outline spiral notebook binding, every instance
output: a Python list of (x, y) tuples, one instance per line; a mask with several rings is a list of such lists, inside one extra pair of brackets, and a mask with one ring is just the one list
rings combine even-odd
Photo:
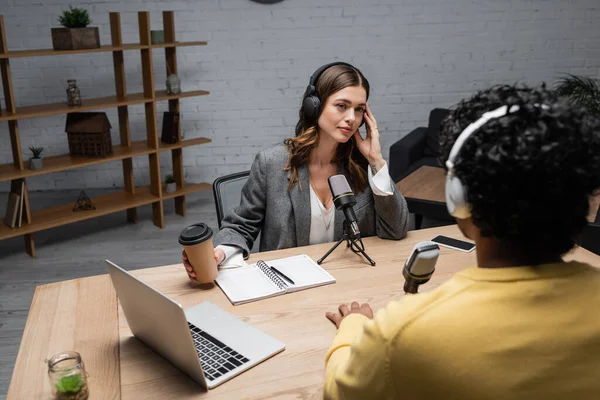
[(288, 286), (264, 261), (260, 260), (256, 262), (256, 264), (267, 278), (268, 278), (280, 289), (285, 290)]

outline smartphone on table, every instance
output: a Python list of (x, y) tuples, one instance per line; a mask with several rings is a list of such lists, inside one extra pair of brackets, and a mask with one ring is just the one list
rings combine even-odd
[(470, 252), (476, 248), (475, 244), (465, 241), (456, 239), (441, 235), (437, 236), (430, 240), (442, 246), (460, 251), (466, 252)]

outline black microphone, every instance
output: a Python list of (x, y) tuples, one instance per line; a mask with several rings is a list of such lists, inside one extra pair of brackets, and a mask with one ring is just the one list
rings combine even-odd
[(358, 227), (357, 220), (353, 207), (357, 203), (354, 195), (345, 176), (341, 174), (329, 177), (328, 180), (329, 185), (333, 198), (333, 202), (337, 210), (342, 210), (351, 229), (353, 236), (360, 237), (360, 232)]
[(435, 269), (435, 265), (439, 255), (439, 247), (436, 243), (429, 241), (425, 241), (416, 244), (411, 253), (404, 266), (403, 273), (405, 280), (404, 289), (405, 293), (418, 293), (418, 286), (429, 281)]

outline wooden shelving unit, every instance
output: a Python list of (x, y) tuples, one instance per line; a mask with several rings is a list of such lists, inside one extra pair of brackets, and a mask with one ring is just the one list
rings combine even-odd
[(197, 41), (193, 42), (180, 42), (159, 44), (143, 45), (138, 43), (124, 44), (118, 46), (106, 45), (96, 49), (74, 50), (55, 50), (51, 49), (31, 50), (11, 51), (5, 54), (0, 54), (0, 59), (5, 58), (24, 58), (42, 56), (51, 56), (69, 54), (79, 54), (94, 53), (129, 50), (138, 50), (152, 48), (165, 48), (206, 45), (207, 41)]
[[(202, 90), (189, 91), (172, 95), (163, 90), (155, 90), (152, 57), (152, 49), (164, 49), (167, 71), (177, 73), (176, 49), (180, 47), (207, 45), (206, 41), (180, 42), (175, 40), (174, 12), (163, 11), (164, 44), (151, 44), (149, 12), (138, 12), (138, 19), (140, 43), (122, 44), (120, 13), (110, 12), (111, 44), (95, 49), (64, 51), (56, 51), (51, 49), (8, 51), (3, 16), (0, 16), (0, 69), (6, 105), (6, 110), (0, 110), (0, 121), (8, 121), (13, 159), (12, 163), (0, 164), (0, 181), (11, 181), (11, 187), (16, 187), (17, 179), (40, 175), (118, 160), (122, 161), (124, 184), (123, 190), (91, 198), (96, 210), (72, 211), (75, 200), (68, 204), (32, 211), (26, 189), (24, 199), (24, 208), (22, 226), (18, 228), (11, 228), (4, 224), (0, 225), (0, 240), (24, 235), (26, 250), (30, 256), (35, 257), (35, 245), (32, 233), (125, 210), (129, 222), (137, 223), (137, 207), (151, 204), (153, 211), (153, 223), (160, 228), (164, 227), (163, 200), (174, 199), (176, 214), (185, 215), (185, 195), (202, 190), (210, 190), (213, 186), (207, 183), (185, 184), (184, 177), (182, 151), (184, 147), (199, 145), (212, 141), (203, 137), (183, 140), (179, 131), (179, 141), (173, 145), (159, 141), (156, 113), (156, 101), (168, 101), (169, 111), (179, 112), (179, 99), (206, 95), (210, 93)], [(90, 53), (112, 52), (116, 93), (112, 96), (88, 99), (84, 98), (82, 106), (74, 108), (62, 103), (16, 107), (11, 75), (9, 59), (14, 58)], [(109, 108), (118, 108), (120, 145), (113, 145), (113, 154), (104, 158), (81, 157), (68, 154), (45, 157), (43, 169), (30, 171), (22, 153), (17, 120)], [(140, 50), (143, 80), (143, 92), (127, 94), (126, 86), (123, 51)], [(133, 142), (130, 135), (128, 105), (144, 104), (146, 125), (146, 140)], [(171, 151), (173, 173), (178, 189), (173, 193), (166, 193), (160, 175), (160, 152)], [(145, 155), (149, 158), (150, 186), (135, 187), (132, 158)]]
[(25, 107), (17, 108), (15, 112), (4, 111), (0, 111), (0, 121), (7, 121), (37, 117), (65, 114), (72, 112), (80, 112), (104, 108), (126, 106), (152, 102), (170, 100), (188, 97), (194, 97), (210, 94), (207, 91), (200, 90), (196, 91), (182, 92), (176, 95), (170, 95), (163, 91), (157, 91), (153, 98), (146, 98), (143, 93), (136, 93), (121, 97), (114, 96), (86, 99), (82, 106), (78, 106), (76, 110), (65, 103), (59, 103), (29, 106)]

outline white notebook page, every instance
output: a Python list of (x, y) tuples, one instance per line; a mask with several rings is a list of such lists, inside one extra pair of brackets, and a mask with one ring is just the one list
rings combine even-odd
[(261, 272), (254, 264), (250, 265), (246, 264), (240, 268), (226, 269), (220, 269), (216, 282), (227, 296), (233, 304), (237, 304), (269, 297), (284, 292), (266, 277)]
[(263, 262), (269, 267), (274, 267), (292, 280), (294, 285), (279, 276), (273, 270), (268, 270), (265, 274), (276, 276), (282, 285), (281, 289), (264, 274), (256, 264), (246, 264), (242, 267), (229, 269), (220, 269), (216, 282), (234, 305), (245, 303), (300, 290), (328, 284), (335, 283), (336, 279), (305, 254)]
[(274, 267), (281, 272), (294, 281), (294, 285), (289, 285), (287, 291), (291, 291), (309, 288), (335, 282), (335, 278), (331, 275), (305, 254), (265, 262), (270, 266)]

